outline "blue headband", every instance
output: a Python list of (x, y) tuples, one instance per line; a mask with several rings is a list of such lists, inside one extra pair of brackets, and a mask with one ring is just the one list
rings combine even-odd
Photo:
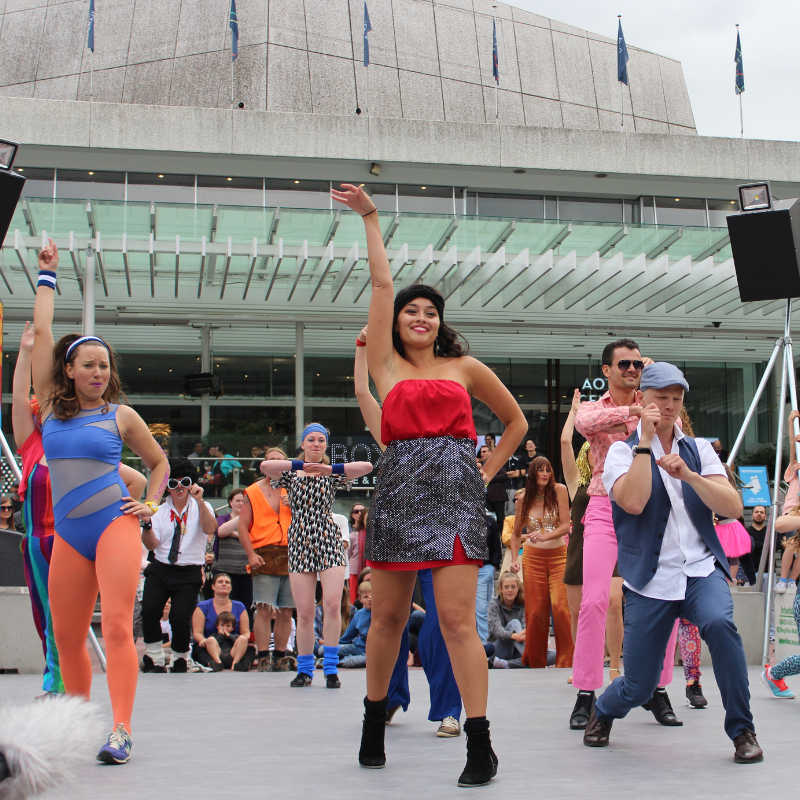
[(311, 423), (303, 430), (300, 441), (302, 443), (305, 439), (309, 433), (316, 432), (323, 434), (328, 441), (329, 435), (329, 431), (325, 427), (320, 424), (316, 423)]
[(71, 356), (77, 347), (88, 342), (97, 342), (108, 350), (109, 350), (108, 346), (101, 338), (94, 336), (82, 336), (71, 343), (67, 349), (64, 359), (65, 363), (69, 362)]

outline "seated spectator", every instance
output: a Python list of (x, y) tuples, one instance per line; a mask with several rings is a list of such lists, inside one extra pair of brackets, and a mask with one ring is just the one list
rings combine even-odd
[[(206, 649), (212, 660), (211, 666), (214, 671), (221, 671), (223, 668), (233, 670), (245, 663), (244, 657), (248, 649), (247, 640), (242, 636), (234, 636), (235, 618), (231, 612), (223, 612), (217, 616), (217, 626), (212, 638), (208, 642)], [(242, 668), (240, 671), (247, 671)]]
[(522, 582), (517, 575), (510, 571), (502, 573), (499, 581), (498, 594), (490, 604), (488, 613), (489, 625), (489, 641), (495, 645), (495, 653), (493, 664), (494, 668), (519, 668), (523, 666), (521, 660), (526, 640), (524, 594)]
[(14, 523), (14, 508), (11, 497), (8, 495), (3, 495), (0, 499), (0, 530), (19, 532)]
[(192, 452), (187, 455), (187, 459), (194, 465), (199, 475), (202, 472), (205, 446), (202, 440), (194, 443)]
[(229, 635), (235, 636), (235, 646), (232, 646), (232, 669), (245, 672), (249, 670), (254, 654), (253, 650), (248, 646), (250, 627), (247, 611), (242, 603), (231, 599), (231, 579), (226, 573), (219, 573), (214, 578), (212, 585), (214, 596), (197, 604), (192, 617), (193, 657), (198, 663), (215, 671), (223, 669), (220, 653), (220, 642), (213, 637), (217, 629), (217, 619), (223, 612), (227, 612), (233, 616), (234, 623)]
[(365, 581), (358, 586), (358, 596), (362, 607), (354, 614), (347, 628), (339, 640), (339, 665), (343, 667), (361, 667), (366, 665), (366, 639), (371, 620), (372, 592), (371, 582)]

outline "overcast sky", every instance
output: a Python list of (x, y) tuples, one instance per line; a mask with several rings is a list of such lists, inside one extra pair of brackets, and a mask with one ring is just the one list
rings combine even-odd
[[(800, 140), (800, 101), (797, 96), (800, 79), (800, 4), (795, 0), (674, 0), (667, 2), (644, 0), (509, 0), (513, 5), (610, 37), (616, 37), (617, 14), (623, 14), (623, 30), (627, 43), (674, 58), (682, 62), (698, 131), (701, 135), (739, 137), (739, 105), (734, 90), (735, 23), (740, 24), (746, 89), (743, 98), (745, 138)], [(632, 55), (628, 71), (636, 68)]]

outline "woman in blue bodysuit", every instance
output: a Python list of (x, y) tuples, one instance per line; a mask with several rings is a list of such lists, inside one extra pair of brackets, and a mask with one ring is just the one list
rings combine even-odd
[[(89, 697), (92, 673), (85, 641), (99, 590), (101, 599), (102, 631), (107, 654), (107, 678), (114, 720), (112, 732), (98, 754), (98, 760), (111, 764), (127, 763), (131, 753), (130, 723), (139, 667), (131, 627), (141, 559), (140, 518), (147, 522), (162, 494), (168, 475), (168, 461), (139, 415), (131, 407), (117, 404), (121, 387), (112, 351), (100, 337), (68, 334), (54, 345), (52, 331), (58, 250), (52, 241), (39, 252), (39, 275), (34, 310), (33, 384), (42, 409), (44, 451), (51, 474), (55, 535), (49, 580), (51, 611), (65, 692)], [(120, 475), (120, 459), (123, 443), (136, 453), (151, 472), (144, 504), (130, 497)]]

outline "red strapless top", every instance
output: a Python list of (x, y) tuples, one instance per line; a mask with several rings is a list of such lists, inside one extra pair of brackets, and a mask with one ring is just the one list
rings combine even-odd
[(393, 441), (442, 436), (450, 436), (461, 439), (466, 438), (477, 441), (472, 412), (471, 398), (465, 388), (458, 381), (448, 380), (405, 379), (398, 382), (387, 394), (382, 407), (381, 439), (386, 445)]

